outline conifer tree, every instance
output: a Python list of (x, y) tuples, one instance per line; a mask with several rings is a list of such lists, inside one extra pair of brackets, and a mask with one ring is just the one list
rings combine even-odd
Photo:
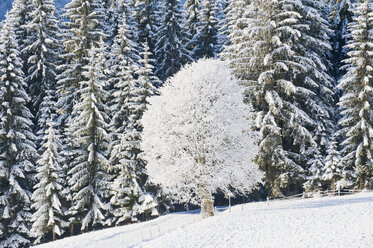
[(209, 58), (215, 58), (219, 51), (218, 40), (218, 25), (217, 14), (218, 10), (215, 1), (207, 0), (203, 0), (203, 7), (201, 11), (200, 19), (197, 24), (197, 31), (192, 40), (194, 47), (191, 54), (192, 57), (197, 60), (204, 57)]
[(158, 12), (156, 8), (157, 8), (157, 1), (153, 0), (135, 0), (135, 16), (137, 23), (137, 29), (139, 33), (138, 36), (138, 43), (148, 42), (151, 51), (154, 51), (156, 40), (154, 35), (157, 29)]
[(92, 46), (97, 48), (99, 40), (103, 37), (107, 37), (104, 33), (105, 20), (105, 10), (102, 0), (73, 0), (66, 5), (66, 12), (64, 16), (68, 21), (63, 25), (68, 29), (63, 31), (63, 42), (65, 50), (62, 56), (64, 63), (57, 68), (62, 72), (57, 76), (59, 96), (58, 105), (61, 114), (60, 121), (64, 124), (69, 115), (71, 114), (74, 103), (79, 100), (79, 94), (80, 82), (86, 80), (82, 71), (84, 66), (88, 65), (89, 59), (88, 52)]
[(198, 24), (200, 15), (200, 13), (202, 6), (200, 2), (200, 0), (186, 0), (184, 6), (185, 10), (186, 8), (187, 18), (187, 27), (192, 38), (198, 32), (197, 29)]
[[(57, 78), (57, 90), (58, 97), (57, 106), (59, 115), (57, 121), (60, 127), (63, 131), (61, 139), (64, 146), (66, 147), (62, 153), (65, 160), (64, 166), (68, 172), (74, 168), (73, 162), (78, 160), (76, 156), (80, 156), (76, 152), (75, 139), (76, 137), (74, 132), (71, 128), (74, 119), (77, 118), (78, 111), (72, 111), (80, 101), (81, 87), (82, 82), (89, 81), (84, 71), (90, 60), (89, 51), (98, 46), (99, 41), (106, 38), (105, 30), (106, 22), (104, 3), (102, 0), (73, 0), (65, 6), (66, 11), (63, 17), (67, 20), (63, 25), (61, 32), (64, 47), (64, 51), (61, 56), (63, 63), (57, 68), (60, 72)], [(74, 224), (81, 224), (83, 211), (79, 217), (75, 209), (71, 208), (68, 213), (70, 217), (71, 227), (71, 234), (74, 234)], [(67, 179), (71, 188), (72, 173), (68, 173)]]
[[(136, 116), (131, 108), (135, 88), (141, 89), (146, 86), (137, 85), (135, 77), (135, 73), (140, 70), (137, 62), (142, 62), (141, 58), (136, 57), (136, 44), (131, 36), (126, 23), (126, 16), (123, 14), (122, 23), (118, 35), (115, 40), (111, 53), (111, 77), (110, 81), (113, 86), (113, 97), (111, 106), (112, 120), (110, 126), (110, 160), (111, 175), (114, 175), (113, 182), (111, 186), (112, 190), (111, 205), (115, 223), (119, 224), (125, 221), (136, 221), (138, 215), (153, 208), (154, 203), (150, 207), (146, 206), (152, 198), (150, 195), (144, 193), (144, 175), (143, 168), (138, 167), (138, 159), (135, 152), (132, 147), (134, 142), (129, 134), (135, 132), (135, 126), (131, 123)], [(147, 71), (153, 67), (146, 63), (146, 73), (151, 83), (161, 84)], [(149, 57), (148, 46), (144, 52)], [(139, 80), (146, 76), (144, 75), (139, 75)]]
[(327, 59), (323, 54), (330, 49), (327, 38), (329, 31), (327, 22), (320, 14), (319, 10), (320, 6), (308, 1), (300, 1), (296, 3), (287, 0), (275, 1), (253, 1), (244, 15), (242, 26), (237, 26), (238, 21), (232, 25), (239, 29), (230, 31), (233, 35), (236, 31), (238, 36), (230, 35), (231, 43), (227, 48), (229, 58), (237, 76), (243, 84), (248, 86), (248, 97), (257, 112), (257, 125), (263, 135), (257, 161), (265, 172), (265, 180), (267, 188), (274, 197), (294, 191), (301, 191), (304, 182), (308, 182), (304, 186), (312, 189), (319, 186), (318, 182), (314, 182), (315, 172), (323, 168), (323, 160), (324, 156), (321, 145), (325, 146), (328, 142), (324, 139), (333, 127), (331, 121), (331, 109), (328, 103), (333, 93), (330, 89), (333, 85), (333, 79), (328, 75)]
[(25, 25), (25, 27), (30, 33), (27, 37), (26, 46), (23, 50), (23, 52), (27, 58), (26, 65), (27, 70), (26, 75), (26, 82), (28, 86), (28, 92), (32, 100), (31, 110), (36, 118), (37, 127), (37, 131), (46, 127), (45, 122), (40, 122), (41, 114), (42, 116), (40, 105), (46, 95), (47, 90), (53, 90), (56, 86), (56, 78), (57, 72), (56, 68), (58, 63), (58, 57), (62, 50), (62, 45), (58, 36), (59, 29), (54, 0), (32, 0), (31, 5), (30, 22)]
[(218, 28), (219, 34), (218, 38), (219, 50), (219, 54), (224, 51), (224, 45), (227, 44), (228, 40), (228, 36), (227, 38), (228, 32), (227, 26), (228, 20), (229, 5), (231, 1), (232, 0), (220, 0), (218, 6), (219, 11), (218, 16)]
[(30, 243), (30, 234), (29, 230), (31, 214), (30, 207), (32, 184), (32, 173), (34, 169), (33, 161), (36, 155), (36, 151), (34, 142), (35, 138), (32, 132), (32, 115), (27, 107), (29, 98), (25, 90), (26, 85), (24, 81), (24, 75), (22, 71), (22, 65), (15, 32), (14, 23), (18, 19), (13, 19), (13, 15), (7, 15), (0, 37), (0, 147), (0, 247), (27, 247)]
[(92, 45), (89, 53), (90, 63), (83, 67), (83, 76), (87, 79), (79, 83), (82, 85), (79, 91), (80, 99), (74, 106), (72, 116), (74, 117), (69, 121), (69, 126), (68, 131), (72, 137), (76, 137), (72, 141), (70, 153), (74, 160), (71, 160), (71, 165), (68, 174), (70, 175), (69, 184), (73, 195), (72, 204), (72, 210), (75, 211), (75, 220), (81, 223), (81, 230), (86, 230), (104, 224), (105, 216), (105, 211), (107, 207), (105, 200), (108, 195), (108, 184), (109, 178), (107, 172), (108, 161), (107, 161), (108, 137), (107, 131), (109, 118), (107, 114), (108, 110), (106, 103), (108, 96), (106, 89), (106, 79), (103, 73), (105, 62), (105, 45), (101, 38), (100, 47), (96, 48)]
[[(11, 8), (10, 14), (14, 20), (14, 31), (16, 35), (16, 39), (19, 47), (19, 51), (24, 51), (22, 50), (26, 47), (26, 43), (29, 32), (26, 27), (26, 23), (27, 24), (30, 22), (31, 18), (30, 19), (31, 6), (32, 0), (14, 0), (12, 4), (12, 10)], [(28, 55), (23, 52), (22, 52), (20, 56), (23, 66), (23, 71), (26, 72), (25, 64), (26, 64), (27, 59)]]
[(190, 41), (188, 44), (186, 44), (188, 50), (192, 51), (194, 49), (195, 45), (193, 42), (193, 37), (198, 33), (197, 26), (199, 22), (202, 7), (201, 2), (200, 0), (186, 0), (184, 4), (184, 7), (186, 11), (186, 27), (188, 30)]
[(336, 183), (346, 175), (341, 162), (341, 154), (336, 140), (334, 135), (333, 138), (330, 143), (329, 146), (325, 163), (322, 174), (322, 180), (325, 181), (330, 185), (330, 189), (335, 190), (336, 188)]
[(352, 21), (353, 13), (353, 4), (359, 1), (355, 0), (328, 0), (328, 3), (331, 9), (330, 12), (330, 17), (332, 21), (332, 25), (334, 32), (334, 36), (332, 37), (333, 45), (333, 54), (334, 76), (338, 80), (342, 77), (345, 72), (341, 67), (343, 65), (342, 61), (347, 58), (347, 54), (348, 50), (344, 47), (347, 43), (348, 25)]
[[(125, 131), (128, 121), (129, 115), (128, 102), (130, 95), (130, 88), (134, 81), (134, 77), (137, 65), (133, 59), (136, 54), (135, 43), (132, 39), (131, 34), (128, 30), (125, 13), (123, 15), (122, 20), (122, 24), (116, 37), (111, 51), (110, 72), (111, 78), (109, 79), (112, 89), (112, 97), (110, 105), (111, 118), (110, 129), (110, 156), (109, 160), (110, 164), (110, 174), (115, 175), (111, 182), (115, 182), (121, 170), (121, 160), (125, 151), (123, 146), (122, 137)], [(128, 218), (129, 216), (124, 213), (120, 203), (116, 199), (116, 195), (119, 188), (114, 188), (113, 183), (111, 184), (112, 192), (111, 205), (112, 209), (111, 210), (114, 220), (112, 221), (119, 223)]]
[[(48, 128), (45, 132), (40, 151), (40, 157), (37, 163), (38, 165), (36, 178), (38, 182), (35, 187), (32, 197), (33, 202), (32, 206), (35, 211), (33, 214), (32, 219), (33, 224), (31, 230), (32, 235), (37, 238), (35, 243), (39, 243), (42, 238), (51, 232), (54, 241), (56, 234), (60, 236), (64, 232), (64, 228), (70, 224), (65, 219), (66, 204), (68, 193), (65, 180), (66, 176), (63, 166), (62, 159), (60, 153), (63, 148), (60, 139), (59, 131), (57, 128), (53, 118), (54, 114), (50, 113), (47, 124)], [(46, 96), (45, 101), (52, 102)]]
[(155, 56), (157, 63), (157, 65), (155, 73), (159, 79), (163, 81), (177, 72), (181, 67), (183, 65), (191, 61), (191, 57), (185, 47), (188, 42), (185, 37), (186, 28), (185, 27), (185, 18), (180, 0), (162, 0), (159, 7), (164, 14), (164, 16), (160, 22), (159, 28), (156, 34), (157, 40), (155, 51)]
[[(358, 4), (354, 14), (353, 21), (349, 26), (350, 40), (346, 46), (349, 50), (347, 59), (345, 60), (347, 72), (340, 81), (338, 87), (344, 92), (339, 102), (342, 118), (340, 122), (343, 140), (342, 159), (343, 168), (354, 170), (356, 178), (353, 182), (359, 188), (371, 187), (373, 173), (372, 154), (373, 144), (372, 140), (373, 136), (373, 115), (371, 107), (372, 106), (373, 62), (372, 58), (373, 54), (373, 3), (370, 1), (364, 1)], [(351, 180), (353, 175), (349, 175), (347, 180)]]
[[(254, 20), (254, 16), (250, 19), (248, 15), (254, 15), (253, 12), (254, 5), (249, 6), (249, 0), (232, 0), (227, 6), (225, 11), (226, 13), (225, 20), (221, 29), (222, 35), (225, 35), (227, 37), (225, 42), (223, 45), (223, 51), (221, 55), (224, 59), (229, 59), (234, 69), (236, 70), (245, 64), (242, 62), (240, 66), (236, 65), (233, 66), (233, 63), (237, 63), (235, 61), (235, 57), (241, 58), (243, 53), (245, 52), (245, 49), (240, 49), (248, 45), (248, 41), (245, 37), (243, 30), (248, 25), (247, 21)], [(243, 68), (240, 72), (240, 80), (243, 80), (242, 75), (246, 68)]]

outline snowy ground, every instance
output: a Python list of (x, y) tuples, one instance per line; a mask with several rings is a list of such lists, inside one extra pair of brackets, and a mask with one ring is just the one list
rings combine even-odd
[(219, 212), (215, 217), (202, 220), (197, 212), (186, 212), (167, 215), (153, 221), (89, 233), (40, 246), (38, 248), (72, 248), (87, 247), (91, 248), (138, 247), (152, 247), (156, 248), (169, 247), (218, 247), (293, 248), (313, 247), (317, 248), (342, 247), (351, 248), (373, 247), (373, 192), (349, 196), (313, 199), (273, 201), (269, 203), (251, 203), (233, 207), (231, 213), (227, 210)]

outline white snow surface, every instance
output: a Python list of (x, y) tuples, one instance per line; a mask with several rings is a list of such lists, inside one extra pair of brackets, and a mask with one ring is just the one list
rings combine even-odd
[(372, 247), (373, 241), (373, 192), (367, 192), (349, 196), (342, 196), (307, 199), (288, 200), (252, 203), (232, 207), (231, 212), (226, 209), (220, 209), (214, 218), (201, 219), (198, 211), (185, 212), (170, 214), (147, 222), (102, 230), (81, 235), (38, 246), (38, 248), (69, 248), (144, 247), (216, 247), (293, 248), (314, 247), (321, 248), (338, 247), (355, 248)]

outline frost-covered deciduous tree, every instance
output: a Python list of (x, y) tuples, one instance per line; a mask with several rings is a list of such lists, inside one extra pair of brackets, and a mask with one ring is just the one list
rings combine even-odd
[(189, 52), (186, 47), (188, 40), (185, 34), (187, 31), (185, 25), (185, 18), (182, 5), (180, 0), (162, 0), (158, 5), (160, 9), (164, 14), (163, 18), (160, 20), (158, 31), (155, 33), (157, 41), (155, 48), (155, 57), (157, 64), (155, 74), (160, 80), (164, 81), (169, 77), (173, 75), (185, 64), (191, 61), (191, 57), (189, 56)]
[(32, 132), (32, 115), (27, 106), (29, 98), (25, 90), (26, 85), (24, 81), (24, 75), (22, 71), (22, 64), (14, 30), (14, 20), (12, 15), (7, 15), (6, 20), (1, 32), (0, 39), (0, 247), (26, 247), (30, 245), (30, 230), (29, 232), (31, 214), (30, 207), (31, 202), (32, 178), (32, 173), (34, 169), (34, 160), (36, 156), (36, 151), (34, 142), (35, 138)]
[(251, 110), (249, 106), (243, 103), (242, 89), (233, 78), (227, 63), (216, 60), (202, 60), (184, 68), (166, 83), (164, 87), (160, 88), (160, 95), (149, 99), (150, 105), (144, 115), (142, 122), (144, 127), (141, 146), (144, 152), (143, 156), (147, 163), (146, 168), (151, 180), (169, 190), (179, 202), (200, 204), (203, 216), (213, 216), (213, 195), (218, 189), (227, 194), (235, 192), (243, 194), (250, 192), (261, 179), (262, 175), (257, 165), (252, 161), (257, 152), (256, 135), (250, 130), (251, 122)]
[(68, 131), (70, 137), (75, 137), (71, 141), (69, 154), (73, 157), (68, 174), (70, 175), (69, 184), (73, 194), (72, 209), (74, 212), (75, 220), (81, 223), (81, 230), (86, 230), (95, 226), (105, 224), (105, 211), (107, 210), (106, 197), (108, 197), (108, 183), (109, 179), (107, 171), (108, 162), (107, 157), (108, 143), (109, 139), (107, 133), (109, 118), (107, 113), (109, 113), (106, 103), (108, 97), (108, 93), (105, 88), (107, 85), (106, 78), (103, 72), (105, 61), (105, 47), (102, 38), (99, 48), (91, 48), (89, 53), (90, 63), (83, 67), (83, 75), (86, 80), (80, 82), (81, 86), (79, 91), (80, 99), (74, 106), (72, 115), (74, 117), (70, 119)]
[(349, 50), (347, 59), (345, 60), (347, 72), (340, 81), (338, 87), (344, 92), (339, 102), (341, 113), (343, 117), (340, 121), (341, 130), (344, 140), (342, 143), (343, 148), (342, 153), (342, 159), (343, 167), (354, 169), (356, 173), (356, 179), (353, 179), (356, 186), (360, 188), (366, 187), (372, 182), (373, 170), (372, 156), (373, 146), (373, 114), (372, 110), (373, 100), (373, 95), (372, 91), (373, 83), (373, 3), (370, 1), (364, 1), (358, 4), (354, 14), (353, 21), (349, 26), (350, 36), (350, 40), (346, 46)]
[(47, 124), (47, 128), (44, 135), (40, 152), (40, 157), (36, 164), (38, 165), (36, 177), (38, 181), (35, 187), (32, 197), (33, 202), (32, 207), (35, 211), (33, 214), (32, 219), (33, 224), (31, 229), (31, 233), (36, 239), (35, 243), (39, 243), (42, 238), (50, 232), (52, 232), (53, 240), (55, 240), (55, 235), (61, 235), (69, 224), (64, 217), (66, 209), (66, 196), (68, 196), (66, 186), (66, 174), (64, 169), (60, 153), (63, 148), (60, 139), (59, 131), (53, 119), (53, 115), (51, 115)]

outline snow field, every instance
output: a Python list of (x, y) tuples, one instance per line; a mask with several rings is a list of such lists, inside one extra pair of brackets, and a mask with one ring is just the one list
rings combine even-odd
[(170, 214), (147, 222), (93, 232), (38, 246), (38, 248), (93, 248), (146, 247), (156, 248), (169, 247), (234, 247), (273, 248), (328, 248), (332, 247), (345, 248), (371, 248), (373, 243), (373, 191), (349, 196), (288, 200), (252, 203), (232, 207), (230, 214), (228, 210), (217, 213), (215, 217), (202, 219), (197, 211)]

